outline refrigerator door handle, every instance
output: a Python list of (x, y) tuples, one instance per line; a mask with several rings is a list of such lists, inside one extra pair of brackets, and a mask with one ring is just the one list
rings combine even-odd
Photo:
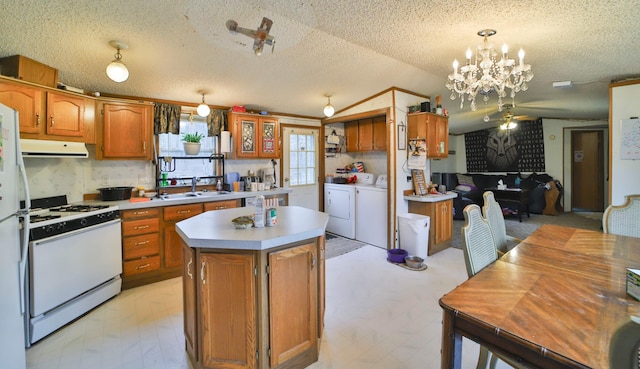
[[(26, 314), (26, 295), (27, 291), (26, 286), (26, 266), (28, 254), (28, 249), (30, 229), (30, 223), (29, 210), (31, 206), (26, 170), (20, 145), (20, 136), (19, 129), (15, 129), (16, 156), (25, 196), (25, 208), (18, 211), (23, 218), (23, 224), (21, 238), (21, 257), (19, 263), (19, 287), (21, 292), (20, 305), (22, 314)], [(15, 122), (19, 122), (17, 111), (15, 114)]]

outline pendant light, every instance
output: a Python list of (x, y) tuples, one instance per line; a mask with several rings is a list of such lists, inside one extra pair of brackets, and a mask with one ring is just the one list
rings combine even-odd
[(334, 115), (335, 111), (334, 107), (331, 104), (330, 99), (331, 95), (326, 95), (328, 99), (328, 103), (327, 104), (324, 108), (323, 110), (324, 114), (326, 117), (330, 117)]
[(111, 80), (118, 83), (123, 82), (127, 80), (129, 76), (129, 72), (125, 64), (121, 61), (122, 57), (120, 50), (124, 50), (128, 49), (128, 45), (122, 42), (113, 40), (108, 43), (113, 47), (116, 48), (117, 51), (115, 55), (115, 59), (108, 65), (106, 69), (106, 73)]
[(200, 105), (199, 104), (196, 110), (198, 115), (202, 117), (207, 117), (210, 113), (210, 108), (205, 102), (205, 94), (206, 93), (202, 92), (202, 101)]

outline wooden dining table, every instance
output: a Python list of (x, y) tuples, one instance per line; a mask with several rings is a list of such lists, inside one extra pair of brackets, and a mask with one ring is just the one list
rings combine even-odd
[(442, 356), (441, 369), (461, 368), (462, 336), (466, 337), (493, 351), (533, 368), (592, 368), (605, 369), (609, 367), (609, 344), (616, 326), (629, 315), (640, 315), (640, 302), (626, 293), (626, 268), (640, 268), (640, 238), (618, 236), (595, 231), (550, 225), (543, 225), (504, 256), (441, 298), (440, 305), (443, 310)]

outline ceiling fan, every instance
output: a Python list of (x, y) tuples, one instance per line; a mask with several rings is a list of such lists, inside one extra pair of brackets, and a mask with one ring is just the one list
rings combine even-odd
[(269, 35), (270, 30), (273, 22), (264, 16), (259, 27), (255, 30), (239, 27), (237, 22), (233, 20), (227, 20), (226, 25), (227, 29), (233, 34), (241, 33), (246, 36), (253, 38), (254, 40), (253, 48), (255, 55), (260, 56), (262, 53), (263, 48), (265, 44), (272, 46), (272, 53), (275, 46), (275, 40), (274, 36)]
[(505, 104), (503, 108), (506, 108), (506, 112), (502, 116), (501, 118), (489, 120), (490, 121), (499, 121), (500, 123), (499, 128), (502, 130), (509, 130), (513, 129), (517, 127), (517, 121), (530, 120), (536, 120), (536, 118), (531, 117), (523, 115), (516, 116), (512, 112), (513, 105), (509, 104)]

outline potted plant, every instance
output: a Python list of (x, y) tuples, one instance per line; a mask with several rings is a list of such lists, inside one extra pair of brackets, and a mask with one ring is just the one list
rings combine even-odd
[(188, 155), (197, 155), (200, 150), (201, 144), (200, 142), (204, 135), (197, 133), (188, 133), (183, 135), (182, 138), (185, 153)]

